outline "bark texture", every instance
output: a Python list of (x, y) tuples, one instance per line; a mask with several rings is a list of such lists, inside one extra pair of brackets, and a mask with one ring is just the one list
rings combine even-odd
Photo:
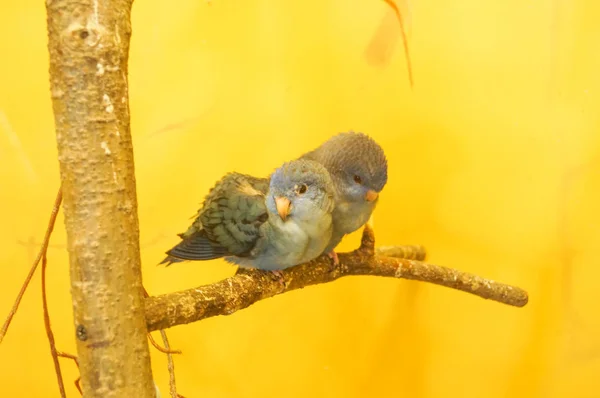
[(50, 78), (64, 202), (64, 211), (70, 261), (71, 290), (75, 323), (74, 328), (84, 397), (155, 397), (151, 371), (142, 293), (139, 246), (139, 232), (132, 143), (130, 131), (127, 72), (131, 27), (130, 20), (132, 0), (46, 0), (50, 59)]
[(329, 282), (345, 276), (356, 275), (367, 275), (409, 279), (428, 282), (463, 291), (487, 299), (518, 307), (526, 305), (528, 301), (528, 294), (520, 288), (500, 283), (471, 274), (448, 268), (425, 263), (425, 250), (420, 246), (405, 246), (385, 247), (375, 250), (375, 238), (371, 228), (368, 224), (364, 230), (360, 248), (352, 252), (339, 254), (340, 264), (335, 268), (327, 257), (323, 256), (310, 262), (287, 269), (282, 272), (285, 283), (281, 283), (268, 272), (241, 269), (235, 276), (213, 284), (179, 292), (146, 298), (146, 318), (148, 329), (152, 331), (197, 321), (206, 318), (219, 315), (228, 315), (245, 308), (260, 300), (307, 286)]

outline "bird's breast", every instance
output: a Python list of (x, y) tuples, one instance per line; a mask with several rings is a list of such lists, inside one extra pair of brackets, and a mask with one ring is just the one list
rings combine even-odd
[(346, 234), (352, 233), (361, 227), (367, 222), (373, 211), (375, 206), (374, 202), (362, 201), (364, 202), (338, 202), (333, 212), (333, 220), (335, 233)]

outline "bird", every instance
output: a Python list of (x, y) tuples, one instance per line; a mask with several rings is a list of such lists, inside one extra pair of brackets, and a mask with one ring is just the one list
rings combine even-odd
[(186, 232), (179, 234), (182, 241), (166, 252), (167, 256), (161, 263), (169, 264), (189, 260), (209, 260), (219, 258), (243, 268), (255, 268), (272, 272), (281, 278), (281, 270), (309, 261), (321, 255), (331, 239), (333, 229), (332, 222), (332, 212), (335, 204), (333, 183), (325, 167), (317, 162), (306, 159), (298, 159), (284, 163), (267, 178), (259, 178), (235, 172), (228, 173), (211, 188), (193, 222)]
[(360, 228), (368, 221), (378, 202), (379, 195), (387, 183), (387, 160), (382, 147), (366, 134), (352, 131), (348, 131), (333, 136), (315, 149), (302, 155), (298, 159), (305, 159), (319, 162), (327, 169), (332, 179), (335, 190), (335, 207), (332, 214), (333, 220), (333, 231), (331, 239), (324, 251), (333, 261), (335, 266), (340, 263), (335, 249), (345, 235), (353, 232)]

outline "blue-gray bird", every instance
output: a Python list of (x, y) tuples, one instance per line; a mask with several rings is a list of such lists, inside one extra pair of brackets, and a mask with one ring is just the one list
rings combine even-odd
[(334, 264), (338, 264), (338, 257), (334, 250), (345, 235), (355, 231), (364, 225), (369, 219), (378, 201), (379, 194), (387, 183), (387, 161), (382, 148), (371, 138), (364, 134), (350, 131), (333, 136), (316, 149), (301, 156), (301, 159), (307, 159), (316, 161), (322, 164), (329, 172), (335, 188), (335, 208), (333, 212), (333, 232), (332, 237), (324, 252), (328, 254), (333, 260)]
[(228, 173), (210, 190), (193, 223), (185, 233), (179, 235), (183, 240), (167, 252), (168, 257), (160, 263), (169, 263), (187, 260), (207, 260), (224, 257), (226, 261), (240, 266), (276, 271), (310, 261), (323, 253), (332, 236), (332, 212), (335, 204), (333, 183), (326, 169), (317, 162), (306, 160), (295, 160), (282, 165), (267, 179), (236, 173)]

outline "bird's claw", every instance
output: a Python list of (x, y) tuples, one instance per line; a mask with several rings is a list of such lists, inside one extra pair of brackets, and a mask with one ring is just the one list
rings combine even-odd
[(282, 271), (280, 270), (272, 270), (271, 273), (275, 278), (282, 286), (285, 290), (286, 284), (285, 279)]
[(333, 268), (336, 268), (339, 264), (339, 259), (337, 253), (333, 250), (329, 252), (328, 251), (327, 255), (333, 262)]

